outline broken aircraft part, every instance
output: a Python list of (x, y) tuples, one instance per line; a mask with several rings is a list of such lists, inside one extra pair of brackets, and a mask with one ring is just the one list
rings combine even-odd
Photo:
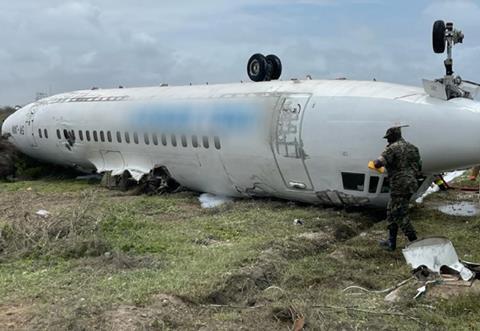
[(451, 241), (444, 237), (431, 237), (415, 241), (406, 246), (406, 248), (402, 250), (402, 252), (407, 262), (413, 270), (423, 266), (427, 267), (431, 271), (440, 274), (443, 266), (457, 271), (463, 280), (468, 281), (474, 277), (474, 273), (459, 261), (456, 251)]

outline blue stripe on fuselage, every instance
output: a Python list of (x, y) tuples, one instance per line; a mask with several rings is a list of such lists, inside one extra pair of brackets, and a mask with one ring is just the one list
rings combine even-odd
[(132, 119), (134, 126), (171, 131), (226, 131), (230, 132), (240, 131), (244, 132), (255, 128), (260, 120), (260, 105), (252, 102), (208, 102), (204, 101), (196, 102), (174, 102), (162, 104), (150, 104), (139, 107), (135, 112)]

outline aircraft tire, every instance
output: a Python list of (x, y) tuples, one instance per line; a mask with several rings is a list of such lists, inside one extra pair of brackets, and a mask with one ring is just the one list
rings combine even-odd
[(273, 67), (271, 64), (269, 64), (265, 56), (258, 53), (251, 56), (248, 62), (247, 68), (247, 72), (250, 79), (255, 82), (269, 81), (271, 78)]
[(434, 21), (432, 36), (433, 49), (435, 53), (444, 53), (445, 49), (445, 30), (446, 32), (445, 22), (441, 20)]
[(278, 80), (280, 77), (282, 73), (282, 65), (281, 61), (278, 56), (272, 54), (267, 56), (266, 57), (267, 61), (272, 65), (272, 70), (271, 79), (274, 80)]

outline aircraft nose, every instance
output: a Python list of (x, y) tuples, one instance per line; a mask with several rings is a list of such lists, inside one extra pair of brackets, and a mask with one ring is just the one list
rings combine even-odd
[(2, 137), (7, 137), (11, 136), (11, 116), (8, 116), (3, 122), (1, 129), (1, 133)]

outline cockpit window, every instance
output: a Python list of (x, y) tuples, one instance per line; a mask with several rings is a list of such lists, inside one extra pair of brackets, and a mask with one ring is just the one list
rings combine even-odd
[(364, 191), (365, 179), (365, 174), (356, 173), (342, 172), (342, 178), (343, 186), (345, 190), (360, 191)]
[(377, 191), (378, 186), (379, 182), (379, 177), (377, 176), (372, 176), (370, 177), (369, 186), (369, 193), (376, 193)]

